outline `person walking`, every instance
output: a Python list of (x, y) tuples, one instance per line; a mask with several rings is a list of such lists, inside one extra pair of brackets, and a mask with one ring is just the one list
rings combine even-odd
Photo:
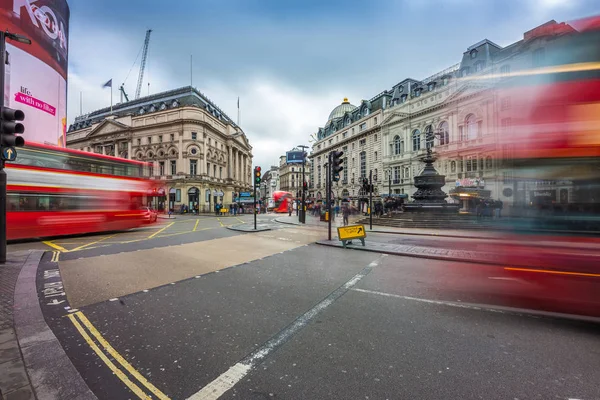
[(346, 205), (342, 207), (343, 221), (343, 225), (346, 226), (349, 224), (349, 220), (350, 210), (348, 206)]

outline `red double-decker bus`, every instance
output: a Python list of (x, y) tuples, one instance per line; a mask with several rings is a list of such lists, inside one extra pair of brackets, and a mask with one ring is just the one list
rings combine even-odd
[(277, 213), (287, 213), (291, 204), (293, 198), (291, 193), (283, 191), (274, 191), (273, 196), (274, 206), (273, 211)]
[(16, 161), (6, 165), (7, 181), (7, 240), (48, 237), (106, 231), (123, 230), (137, 227), (148, 221), (147, 215), (148, 209), (143, 207), (152, 193), (153, 182), (147, 178), (150, 164), (131, 160), (38, 144), (30, 144), (19, 149)]

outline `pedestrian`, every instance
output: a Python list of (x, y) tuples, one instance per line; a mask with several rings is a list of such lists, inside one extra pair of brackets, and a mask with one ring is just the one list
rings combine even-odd
[(349, 220), (350, 210), (348, 206), (346, 205), (342, 207), (343, 221), (343, 225), (346, 226), (349, 224)]

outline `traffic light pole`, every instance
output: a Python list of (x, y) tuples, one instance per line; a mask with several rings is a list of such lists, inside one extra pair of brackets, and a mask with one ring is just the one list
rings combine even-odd
[(332, 153), (329, 153), (328, 159), (328, 163), (326, 177), (327, 181), (326, 184), (326, 188), (327, 194), (326, 194), (328, 227), (328, 240), (330, 241), (332, 240), (331, 229), (331, 180), (332, 158)]
[(253, 177), (254, 183), (254, 200), (253, 204), (254, 218), (254, 230), (258, 229), (257, 228), (257, 221), (256, 198), (257, 191), (256, 188), (257, 187), (256, 182), (256, 176), (255, 178), (256, 172)]
[(305, 219), (306, 211), (305, 213), (306, 203), (306, 194), (304, 185), (305, 181), (305, 174), (306, 154), (305, 149), (309, 148), (307, 147), (309, 146), (301, 145), (297, 147), (301, 149), (302, 149), (303, 153), (302, 172), (302, 191), (301, 208), (299, 220), (300, 223), (305, 223)]
[[(0, 263), (5, 264), (7, 253), (6, 234), (7, 227), (6, 220), (7, 185), (7, 178), (5, 170), (4, 171), (5, 164), (4, 160), (0, 160)], [(0, 101), (0, 107), (4, 107), (5, 87), (5, 69), (6, 55), (5, 32), (0, 31), (0, 86), (1, 90)], [(2, 153), (2, 149), (0, 146), (0, 153)], [(0, 135), (4, 134), (0, 131)]]
[(369, 208), (370, 226), (370, 230), (372, 230), (372, 223), (373, 207), (372, 194), (373, 190), (372, 177), (372, 170), (370, 170), (369, 179)]

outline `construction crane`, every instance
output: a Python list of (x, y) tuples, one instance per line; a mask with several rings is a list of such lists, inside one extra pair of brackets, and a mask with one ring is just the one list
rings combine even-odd
[(119, 88), (119, 89), (121, 93), (121, 104), (123, 101), (123, 97), (126, 99), (124, 100), (128, 102), (129, 100), (127, 93), (125, 91), (124, 86), (124, 82)]
[(146, 63), (149, 43), (150, 35), (152, 30), (148, 29), (146, 33), (143, 49), (142, 57), (140, 66), (140, 70), (138, 78), (137, 86), (135, 95), (135, 99), (139, 99), (141, 93), (141, 89), (142, 85), (144, 72)]

